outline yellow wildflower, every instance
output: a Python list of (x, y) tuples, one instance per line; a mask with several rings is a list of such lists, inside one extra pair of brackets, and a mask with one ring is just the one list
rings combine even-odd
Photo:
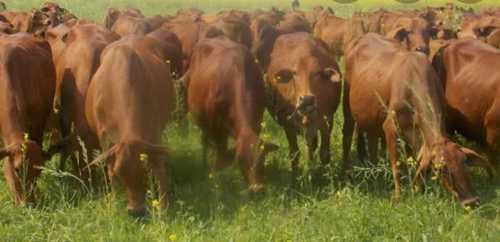
[(141, 153), (139, 156), (140, 161), (147, 161), (148, 159), (148, 155), (144, 153)]
[(172, 241), (176, 241), (177, 239), (177, 238), (176, 234), (170, 234), (168, 237), (169, 240)]
[(159, 201), (155, 199), (155, 200), (152, 201), (152, 207), (155, 208), (159, 208), (160, 206), (160, 202)]

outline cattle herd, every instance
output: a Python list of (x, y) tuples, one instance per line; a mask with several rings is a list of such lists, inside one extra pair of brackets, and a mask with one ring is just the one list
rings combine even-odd
[[(293, 185), (297, 174), (299, 157), (298, 136), (304, 135), (309, 160), (317, 152), (323, 166), (330, 164), (330, 144), (334, 114), (340, 104), (343, 112), (343, 162), (340, 173), (349, 176), (352, 167), (350, 155), (352, 141), (355, 133), (359, 158), (375, 160), (378, 155), (379, 142), (387, 149), (394, 181), (393, 200), (400, 197), (400, 162), (397, 139), (404, 140), (404, 148), (412, 153), (418, 167), (413, 185), (420, 187), (431, 173), (465, 208), (480, 205), (469, 177), (469, 166), (484, 168), (491, 176), (495, 176), (500, 140), (500, 49), (500, 9), (474, 10), (461, 8), (452, 4), (415, 10), (356, 12), (349, 18), (338, 17), (332, 8), (316, 7), (308, 11), (278, 9), (243, 11), (232, 9), (209, 14), (197, 9), (183, 9), (172, 15), (147, 17), (135, 8), (108, 9), (103, 25), (75, 16), (55, 3), (45, 3), (41, 8), (26, 12), (3, 10), (0, 15), (0, 130), (3, 146), (0, 150), (0, 158), (4, 159), (4, 175), (17, 205), (33, 203), (36, 180), (44, 163), (57, 153), (61, 154), (61, 169), (71, 169), (85, 181), (91, 174), (90, 169), (101, 163), (105, 165), (108, 179), (124, 186), (128, 201), (127, 208), (130, 216), (146, 215), (146, 185), (148, 169), (155, 178), (162, 207), (168, 206), (168, 188), (165, 161), (167, 148), (161, 145), (162, 132), (179, 102), (185, 106), (201, 130), (204, 148), (210, 144), (216, 151), (215, 168), (222, 169), (236, 159), (251, 193), (264, 190), (263, 166), (266, 155), (279, 147), (258, 138), (265, 109), (284, 130), (288, 141)], [(477, 152), (455, 143), (452, 138), (455, 131), (478, 144), (481, 150)], [(45, 133), (54, 134), (47, 149), (41, 148)], [(338, 61), (343, 58), (346, 70), (341, 72)], [(63, 167), (66, 160), (73, 166)], [(100, 155), (94, 156), (94, 150), (100, 150)], [(185, 92), (175, 91), (179, 85)], [(229, 148), (229, 138), (235, 140)]]

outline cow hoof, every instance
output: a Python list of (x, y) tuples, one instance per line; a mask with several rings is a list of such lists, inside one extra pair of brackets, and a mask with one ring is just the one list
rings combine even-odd
[(143, 218), (147, 216), (147, 212), (146, 208), (142, 208), (138, 209), (128, 209), (128, 215), (133, 218)]
[(477, 208), (480, 204), (480, 199), (477, 197), (473, 197), (461, 201), (461, 206), (466, 209), (475, 208)]

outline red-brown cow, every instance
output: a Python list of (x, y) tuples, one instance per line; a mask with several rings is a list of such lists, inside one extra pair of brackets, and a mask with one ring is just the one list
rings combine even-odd
[(146, 162), (150, 166), (159, 186), (159, 197), (162, 206), (166, 208), (168, 202), (166, 168), (161, 156), (166, 153), (166, 148), (158, 145), (161, 141), (162, 132), (173, 110), (175, 97), (169, 67), (164, 61), (169, 58), (165, 49), (161, 42), (152, 37), (126, 37), (107, 46), (101, 56), (101, 64), (91, 81), (87, 92), (86, 105), (86, 116), (90, 129), (98, 138), (101, 147), (104, 151), (94, 162), (106, 161), (108, 174), (113, 184), (120, 182), (125, 188), (128, 199), (128, 211), (131, 216), (144, 216), (146, 212)]
[[(62, 165), (67, 156), (77, 150), (79, 151), (79, 159), (73, 159), (74, 165), (78, 172), (84, 172), (81, 168), (85, 165), (83, 161), (83, 157), (91, 157), (93, 150), (98, 149), (96, 137), (93, 136), (89, 129), (85, 114), (85, 100), (88, 87), (92, 78), (100, 64), (100, 57), (101, 53), (106, 46), (119, 38), (119, 36), (96, 24), (83, 24), (74, 26), (62, 39), (66, 46), (56, 64), (56, 71), (57, 75), (56, 84), (56, 93), (54, 101), (54, 110), (59, 111), (60, 125), (60, 131), (63, 137), (67, 137), (72, 133), (76, 135), (69, 143), (62, 158)], [(81, 137), (86, 146), (87, 154), (83, 154), (76, 136)], [(87, 179), (87, 173), (81, 173), (83, 179)], [(82, 163), (76, 164), (77, 160)]]
[(320, 149), (320, 159), (324, 166), (330, 162), (330, 137), (333, 126), (333, 116), (340, 102), (341, 88), (341, 75), (335, 59), (330, 55), (324, 43), (307, 33), (301, 32), (282, 35), (276, 40), (271, 56), (271, 61), (267, 70), (267, 81), (271, 97), (268, 101), (268, 109), (273, 116), (284, 129), (288, 140), (292, 160), (293, 182), (298, 168), (298, 151), (297, 137), (304, 129), (310, 160), (318, 147), (318, 132), (321, 140)]
[[(215, 142), (217, 154), (217, 161), (216, 165), (219, 169), (228, 164), (235, 156), (240, 163), (240, 169), (251, 191), (256, 192), (260, 191), (264, 188), (262, 174), (262, 170), (266, 153), (272, 150), (275, 146), (259, 141), (260, 125), (265, 107), (265, 87), (261, 72), (247, 48), (222, 36), (216, 38), (203, 40), (197, 46), (194, 51), (191, 62), (191, 66), (186, 79), (188, 88), (188, 107), (196, 122), (201, 128), (205, 138), (204, 146), (208, 140)], [(233, 152), (227, 151), (227, 144), (229, 135), (235, 139), (235, 147)]]
[(400, 194), (400, 180), (397, 147), (397, 137), (401, 136), (418, 154), (418, 161), (417, 178), (432, 165), (433, 170), (441, 176), (441, 180), (445, 188), (458, 198), (463, 206), (473, 206), (479, 204), (479, 199), (475, 196), (469, 180), (465, 166), (466, 161), (470, 160), (480, 163), (484, 162), (479, 155), (448, 140), (445, 132), (442, 109), (444, 104), (444, 93), (433, 68), (426, 56), (420, 53), (401, 50), (398, 42), (375, 34), (368, 34), (351, 42), (346, 49), (346, 76), (344, 106), (344, 171), (350, 168), (349, 154), (354, 122), (361, 131), (368, 133), (372, 149), (376, 153), (376, 137), (385, 136), (386, 143), (394, 179), (395, 188), (393, 198), (398, 201)]
[[(500, 76), (497, 71), (498, 61), (500, 61), (500, 51), (478, 40), (469, 38), (455, 41), (441, 49), (434, 59), (433, 64), (440, 75), (445, 89), (446, 104), (447, 104), (448, 123), (451, 129), (459, 132), (468, 138), (472, 139), (489, 148), (488, 150), (490, 161), (493, 162), (497, 161), (500, 143)], [(490, 164), (487, 168), (492, 168)]]
[(0, 101), (1, 105), (0, 118), (0, 131), (4, 147), (0, 151), (0, 159), (7, 158), (4, 162), (4, 173), (7, 183), (15, 199), (15, 203), (19, 205), (34, 202), (34, 192), (36, 179), (40, 173), (40, 168), (49, 157), (42, 149), (42, 142), (45, 125), (48, 116), (51, 111), (55, 85), (55, 73), (50, 48), (48, 43), (25, 34), (0, 35), (0, 71), (1, 75), (0, 82)]

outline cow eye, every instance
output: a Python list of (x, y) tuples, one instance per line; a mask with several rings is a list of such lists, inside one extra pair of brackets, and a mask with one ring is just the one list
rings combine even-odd
[(283, 70), (276, 73), (275, 78), (276, 82), (279, 83), (287, 83), (291, 80), (293, 79), (294, 73), (295, 72), (287, 70)]

